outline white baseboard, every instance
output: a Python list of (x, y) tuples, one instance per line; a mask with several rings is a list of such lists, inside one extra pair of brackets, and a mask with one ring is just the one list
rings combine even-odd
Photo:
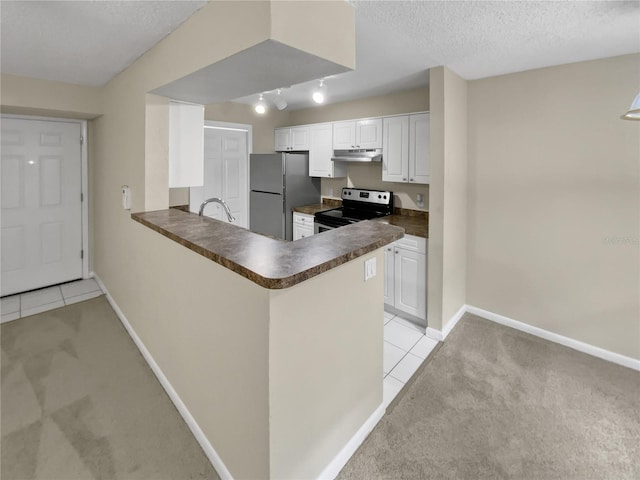
[(332, 480), (336, 478), (340, 472), (369, 434), (382, 418), (385, 413), (385, 407), (382, 403), (364, 423), (330, 463), (322, 472), (318, 477), (318, 480)]
[(100, 287), (105, 294), (108, 301), (139, 350), (180, 414), (183, 418), (208, 458), (214, 468), (222, 480), (233, 480), (232, 476), (220, 457), (211, 444), (182, 400), (156, 362), (119, 307), (109, 293), (101, 279), (94, 272), (90, 272), (90, 276), (94, 277)]
[(462, 305), (449, 321), (443, 328), (443, 337), (446, 338), (457, 324), (462, 317), (466, 312), (466, 305)]
[(476, 307), (465, 305), (465, 311), (483, 318), (533, 335), (568, 347), (587, 354), (639, 371), (640, 371), (640, 360), (629, 357), (613, 352), (567, 337), (552, 332), (491, 312)]
[(426, 332), (426, 336), (430, 338), (438, 341), (442, 341), (446, 338), (466, 312), (467, 305), (462, 305), (459, 309), (451, 318), (446, 324), (442, 330), (438, 330), (427, 326)]
[(439, 341), (443, 341), (444, 337), (442, 331), (429, 327), (427, 327), (426, 332), (426, 336), (432, 339)]

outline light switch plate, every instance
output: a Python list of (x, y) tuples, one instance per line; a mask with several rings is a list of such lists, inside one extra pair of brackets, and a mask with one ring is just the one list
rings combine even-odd
[(366, 260), (364, 264), (365, 266), (365, 273), (364, 280), (366, 281), (375, 276), (376, 274), (376, 258), (373, 258)]

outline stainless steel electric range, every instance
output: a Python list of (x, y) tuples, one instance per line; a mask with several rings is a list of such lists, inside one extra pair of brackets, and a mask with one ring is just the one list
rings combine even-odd
[(314, 233), (318, 234), (322, 232), (361, 221), (382, 217), (393, 213), (393, 192), (364, 189), (348, 188), (344, 187), (341, 193), (342, 203), (342, 207), (316, 213), (314, 217)]

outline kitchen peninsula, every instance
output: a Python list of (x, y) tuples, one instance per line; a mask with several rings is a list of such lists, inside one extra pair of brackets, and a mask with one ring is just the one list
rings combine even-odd
[[(146, 275), (138, 288), (156, 301), (148, 305), (153, 319), (141, 333), (154, 348), (154, 357), (196, 424), (199, 440), (223, 478), (228, 473), (235, 478), (316, 478), (334, 471), (344, 448), (355, 438), (362, 439), (385, 412), (382, 405), (383, 283), (384, 246), (402, 237), (404, 229), (369, 220), (292, 243), (260, 235), (234, 225), (174, 209), (132, 214), (135, 233), (147, 248), (137, 250), (131, 261), (145, 265)], [(364, 281), (364, 262), (375, 258), (379, 274)], [(182, 276), (167, 280), (158, 273), (164, 270), (183, 272)], [(177, 286), (189, 284), (190, 291)]]

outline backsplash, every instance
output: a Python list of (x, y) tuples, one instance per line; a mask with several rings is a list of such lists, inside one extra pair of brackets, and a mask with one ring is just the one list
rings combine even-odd
[[(365, 188), (383, 190), (388, 190), (394, 192), (394, 206), (397, 208), (428, 211), (429, 185), (404, 183), (386, 182), (382, 181), (382, 164), (349, 164), (346, 178), (322, 178), (321, 185), (321, 192), (323, 197), (340, 198), (341, 188), (346, 187)], [(418, 194), (423, 195), (424, 201), (423, 205), (418, 205), (416, 198)]]

